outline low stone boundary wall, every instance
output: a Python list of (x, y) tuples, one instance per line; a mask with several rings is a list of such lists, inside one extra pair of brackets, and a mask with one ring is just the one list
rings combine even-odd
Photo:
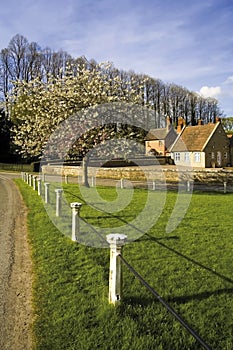
[[(176, 183), (182, 181), (192, 181), (205, 184), (214, 184), (227, 182), (228, 184), (233, 185), (233, 169), (191, 169), (184, 169), (173, 167), (148, 166), (143, 168), (138, 167), (108, 168), (101, 168), (89, 167), (88, 172), (89, 176), (95, 176), (99, 178), (117, 179), (118, 180), (123, 178), (134, 181), (145, 181), (146, 179), (159, 181), (170, 183)], [(44, 165), (42, 168), (42, 173), (50, 175), (69, 176), (82, 176), (82, 167), (66, 166)]]

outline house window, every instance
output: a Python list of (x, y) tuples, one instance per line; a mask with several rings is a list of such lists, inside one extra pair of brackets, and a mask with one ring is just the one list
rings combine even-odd
[(190, 161), (190, 156), (189, 152), (185, 152), (184, 158), (186, 163), (189, 163)]
[(196, 163), (200, 163), (201, 159), (201, 155), (200, 152), (195, 152), (194, 155), (194, 160)]
[(228, 157), (228, 153), (226, 151), (224, 154), (224, 158), (227, 159)]
[(215, 159), (215, 153), (213, 151), (211, 154), (211, 159)]
[(217, 165), (220, 166), (221, 166), (222, 162), (222, 154), (219, 150), (217, 153)]
[(175, 152), (175, 161), (180, 161), (180, 153), (179, 152)]
[(163, 145), (163, 141), (159, 140), (159, 146), (162, 147)]

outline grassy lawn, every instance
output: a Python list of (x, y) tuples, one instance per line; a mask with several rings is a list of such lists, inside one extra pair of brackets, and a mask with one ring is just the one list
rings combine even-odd
[[(108, 304), (109, 249), (90, 247), (71, 241), (71, 225), (64, 219), (62, 229), (64, 234), (52, 223), (45, 210), (43, 202), (34, 190), (20, 180), (16, 180), (29, 209), (28, 220), (29, 234), (34, 265), (34, 307), (36, 316), (34, 325), (35, 343), (35, 350), (85, 350), (90, 349), (113, 350), (172, 350), (201, 349), (201, 346), (134, 276), (123, 264), (123, 300), (117, 308)], [(233, 194), (201, 193), (193, 194), (188, 211), (178, 227), (169, 234), (164, 231), (177, 198), (176, 192), (167, 192), (164, 209), (157, 222), (148, 232), (124, 247), (123, 256), (137, 271), (189, 324), (213, 349), (233, 350), (233, 261), (232, 257), (233, 247), (232, 206)], [(80, 214), (86, 221), (84, 230), (93, 225), (108, 228), (119, 226), (119, 234), (122, 225), (136, 217), (146, 203), (147, 190), (135, 190), (131, 202), (115, 215), (101, 211), (101, 207), (86, 205), (77, 185), (64, 185), (64, 198), (69, 202), (75, 201), (84, 202)], [(117, 197), (116, 188), (100, 187), (97, 192), (107, 201), (114, 201)], [(55, 204), (54, 185), (51, 185), (51, 204)], [(63, 212), (63, 217), (71, 219), (71, 214), (68, 210)], [(49, 207), (50, 216), (54, 216)]]

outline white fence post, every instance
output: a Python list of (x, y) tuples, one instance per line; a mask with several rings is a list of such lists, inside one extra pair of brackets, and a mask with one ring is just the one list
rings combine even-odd
[(227, 182), (226, 181), (223, 183), (224, 187), (224, 194), (227, 193)]
[(38, 195), (41, 196), (42, 192), (41, 178), (39, 176), (37, 179), (37, 185)]
[(51, 184), (47, 183), (44, 183), (45, 189), (45, 203), (49, 203), (50, 202), (49, 193), (49, 185)]
[(65, 175), (65, 184), (68, 184), (68, 175)]
[(119, 303), (122, 297), (122, 282), (121, 261), (119, 257), (121, 253), (122, 246), (126, 243), (127, 237), (126, 235), (122, 234), (110, 234), (106, 236), (106, 238), (110, 246), (110, 259), (109, 282), (109, 303), (114, 304)]
[(62, 198), (62, 194), (63, 190), (61, 189), (55, 189), (56, 197), (56, 215), (58, 218), (61, 214), (61, 208)]
[(37, 176), (35, 175), (33, 175), (33, 189), (36, 190), (36, 182)]
[(123, 177), (120, 181), (120, 188), (123, 189), (124, 187), (124, 181)]
[(29, 186), (32, 186), (32, 174), (29, 174)]
[(155, 180), (153, 180), (152, 185), (152, 190), (154, 191), (156, 188), (156, 184)]
[(72, 238), (71, 236), (72, 241), (77, 241), (80, 229), (79, 218), (80, 211), (82, 204), (82, 203), (76, 202), (69, 203), (72, 210)]

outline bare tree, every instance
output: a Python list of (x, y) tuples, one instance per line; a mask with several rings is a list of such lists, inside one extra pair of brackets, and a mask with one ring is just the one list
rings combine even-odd
[[(154, 123), (153, 127), (164, 127), (167, 117), (171, 117), (174, 125), (176, 125), (179, 117), (183, 117), (188, 125), (195, 125), (200, 117), (206, 123), (215, 121), (216, 117), (224, 114), (220, 111), (217, 99), (205, 98), (174, 83), (170, 84), (157, 79), (130, 71), (119, 70), (111, 63), (100, 66), (94, 59), (89, 60), (84, 56), (74, 58), (65, 51), (61, 50), (56, 52), (47, 47), (43, 49), (35, 42), (29, 43), (24, 36), (17, 34), (10, 41), (8, 47), (1, 50), (0, 55), (0, 93), (5, 101), (12, 88), (12, 81), (22, 81), (29, 82), (36, 78), (46, 83), (51, 82), (51, 77), (56, 78), (62, 78), (68, 75), (77, 76), (82, 74), (83, 67), (91, 72), (99, 70), (108, 83), (108, 91), (103, 88), (103, 94), (107, 94), (107, 96), (116, 96), (119, 98), (125, 98), (129, 91), (134, 90), (140, 98), (139, 105), (147, 106), (154, 111)], [(147, 125), (147, 115), (143, 115), (145, 125)]]
[(11, 81), (10, 72), (10, 66), (11, 64), (9, 55), (8, 50), (7, 48), (3, 49), (2, 49), (0, 53), (0, 90), (2, 93), (5, 99), (7, 98), (7, 93), (9, 92), (10, 88), (10, 79)]
[(41, 68), (41, 49), (39, 45), (35, 42), (33, 42), (29, 44), (27, 48), (27, 61), (25, 75), (25, 79), (27, 82), (31, 80), (37, 78), (35, 77), (40, 77), (40, 79), (42, 75)]
[(28, 41), (24, 36), (17, 34), (11, 40), (8, 46), (8, 53), (11, 63), (9, 69), (10, 67), (10, 73), (11, 79), (18, 80), (26, 80), (27, 64), (27, 59), (28, 45), (29, 45)]
[(147, 104), (153, 108), (155, 117), (155, 126), (159, 128), (164, 126), (165, 118), (164, 112), (163, 109), (164, 89), (164, 84), (161, 80), (148, 77), (147, 76), (146, 87), (146, 96)]

